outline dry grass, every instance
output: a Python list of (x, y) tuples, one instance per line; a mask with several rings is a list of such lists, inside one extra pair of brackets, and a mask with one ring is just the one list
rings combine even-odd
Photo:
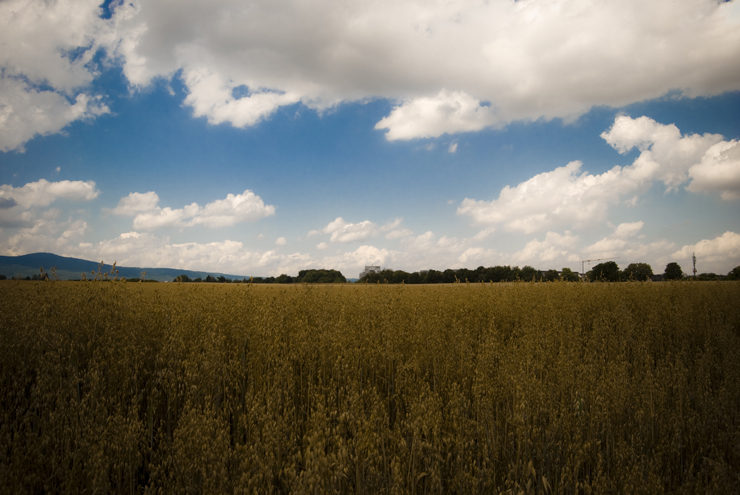
[(257, 286), (229, 284), (6, 283), (0, 283), (0, 483), (8, 493), (141, 493), (740, 493), (740, 283), (515, 284), (434, 286)]

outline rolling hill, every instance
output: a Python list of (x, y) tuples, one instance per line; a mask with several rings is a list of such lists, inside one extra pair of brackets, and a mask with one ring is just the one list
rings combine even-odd
[[(88, 278), (92, 277), (92, 272), (98, 273), (99, 263), (93, 261), (61, 256), (50, 253), (35, 253), (19, 256), (0, 256), (0, 275), (4, 275), (9, 279), (20, 274), (22, 277), (38, 275), (42, 267), (46, 273), (50, 273), (51, 267), (57, 267), (56, 274), (61, 280), (74, 280), (81, 279), (83, 272)], [(217, 272), (208, 272), (169, 268), (131, 267), (117, 266), (119, 276), (127, 278), (138, 278), (142, 276), (142, 272), (146, 272), (145, 280), (171, 281), (179, 275), (184, 274), (192, 279), (197, 278), (205, 279), (209, 275), (216, 277), (223, 276), (230, 279), (240, 279), (249, 278), (249, 276), (228, 274)], [(110, 271), (113, 267), (109, 264), (104, 264), (101, 268), (103, 272)]]

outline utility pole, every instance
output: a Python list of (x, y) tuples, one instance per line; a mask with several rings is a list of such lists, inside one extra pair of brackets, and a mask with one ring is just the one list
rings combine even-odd
[(615, 257), (613, 258), (599, 259), (583, 260), (581, 261), (582, 265), (582, 278), (585, 279), (585, 274), (584, 267), (585, 263), (589, 263), (593, 261), (604, 261), (608, 260), (619, 259), (619, 257)]

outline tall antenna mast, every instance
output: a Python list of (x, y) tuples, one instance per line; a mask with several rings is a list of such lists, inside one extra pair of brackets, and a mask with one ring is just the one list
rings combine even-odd
[(693, 275), (695, 279), (696, 277), (696, 271), (697, 273), (696, 266), (696, 258), (695, 253), (692, 253), (693, 269)]

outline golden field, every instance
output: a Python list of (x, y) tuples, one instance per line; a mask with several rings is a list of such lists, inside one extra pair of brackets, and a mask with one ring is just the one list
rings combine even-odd
[(0, 485), (6, 493), (369, 493), (740, 493), (740, 282), (587, 284), (569, 283), (454, 284), (448, 286), (183, 284), (1, 282), (0, 289)]

